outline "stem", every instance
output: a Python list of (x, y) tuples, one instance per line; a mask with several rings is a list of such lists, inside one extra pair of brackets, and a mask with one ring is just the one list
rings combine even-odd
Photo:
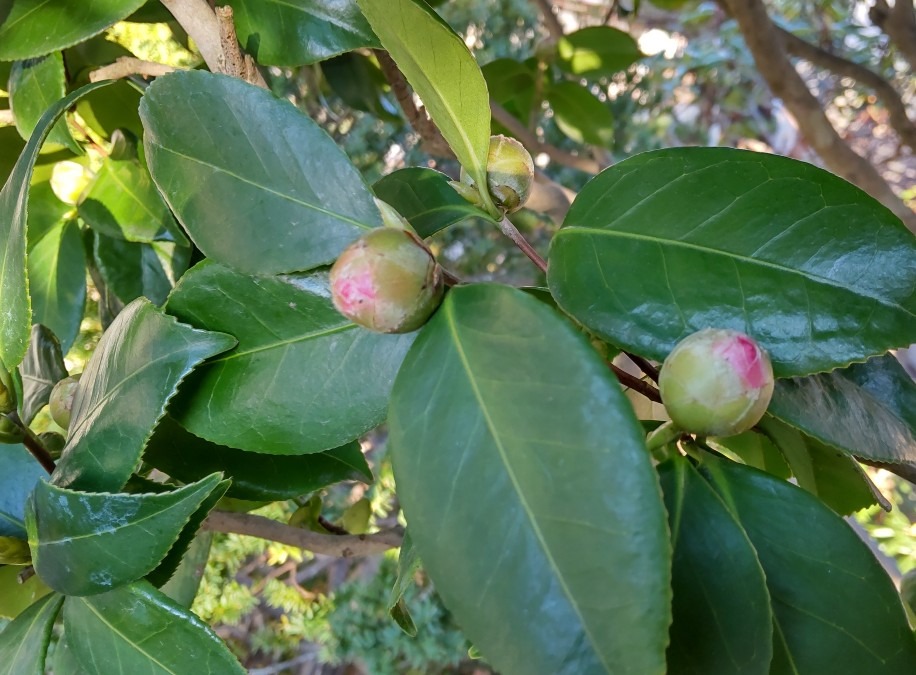
[(22, 443), (33, 456), (49, 474), (53, 473), (56, 468), (56, 464), (48, 451), (42, 444), (35, 434), (23, 423), (17, 412), (13, 412), (6, 417), (15, 424), (20, 427), (24, 434)]
[(646, 375), (656, 383), (659, 381), (659, 370), (647, 360), (637, 355), (625, 351), (624, 354)]
[(500, 229), (508, 238), (512, 240), (521, 251), (545, 274), (547, 273), (547, 263), (527, 240), (523, 236), (509, 219), (504, 217), (499, 223)]
[(621, 384), (641, 394), (651, 400), (658, 403), (662, 403), (661, 397), (657, 389), (640, 379), (628, 373), (609, 362), (609, 366), (617, 377)]

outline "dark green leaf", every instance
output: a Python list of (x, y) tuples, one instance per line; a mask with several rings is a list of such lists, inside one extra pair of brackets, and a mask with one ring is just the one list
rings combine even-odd
[(196, 616), (143, 581), (101, 595), (67, 598), (63, 613), (68, 646), (88, 675), (174, 675), (180, 673), (192, 673), (196, 675), (244, 675), (245, 671), (218, 636)]
[(738, 435), (722, 438), (712, 438), (707, 440), (716, 450), (733, 453), (735, 458), (748, 465), (767, 472), (784, 479), (788, 479), (792, 473), (784, 457), (767, 435), (757, 430), (752, 430)]
[(110, 138), (116, 129), (127, 129), (137, 137), (142, 137), (143, 128), (138, 111), (141, 95), (134, 85), (125, 81), (117, 81), (104, 92), (92, 93), (78, 103), (76, 109), (80, 117), (90, 129), (106, 139)]
[(52, 591), (34, 574), (23, 583), (19, 583), (19, 574), (23, 571), (21, 567), (15, 566), (0, 566), (0, 618), (14, 619), (39, 599)]
[(398, 110), (384, 95), (383, 88), (387, 83), (378, 65), (365, 55), (352, 52), (334, 57), (323, 62), (321, 68), (327, 83), (342, 100), (350, 107), (370, 113), (382, 119), (398, 120)]
[(773, 617), (763, 571), (751, 542), (727, 507), (687, 460), (680, 458), (658, 467), (667, 509), (674, 551), (672, 578), (673, 602), (673, 619), (668, 656), (668, 674), (693, 673), (697, 675), (769, 673), (772, 655)]
[(680, 148), (643, 153), (605, 170), (580, 192), (550, 250), (549, 285), (560, 305), (587, 326), (619, 346), (661, 361), (678, 341), (702, 327), (734, 328), (752, 335), (770, 354), (777, 377), (786, 377), (831, 369), (916, 340), (916, 240), (890, 211), (856, 187), (819, 168), (783, 157), (724, 148)]
[(62, 348), (56, 336), (46, 327), (36, 323), (32, 328), (28, 352), (20, 367), (23, 389), (23, 395), (20, 418), (29, 425), (37, 413), (48, 403), (51, 391), (56, 383), (69, 375), (63, 360)]
[(893, 356), (886, 355), (861, 364), (853, 364), (847, 368), (816, 376), (778, 381), (769, 410), (771, 414), (821, 441), (859, 457), (893, 463), (916, 462), (916, 384)]
[(39, 482), (32, 495), (27, 522), (34, 566), (38, 574), (51, 588), (67, 595), (88, 595), (102, 593), (140, 579), (155, 568), (173, 545), (191, 516), (219, 483), (220, 477), (216, 473), (199, 482), (163, 494), (104, 494), (77, 492), (56, 487), (44, 481)]
[(554, 118), (557, 125), (564, 134), (577, 143), (582, 144), (590, 144), (607, 147), (613, 143), (613, 117), (609, 108), (595, 97), (587, 88), (577, 83), (564, 81), (551, 86), (546, 98), (554, 112)]
[(8, 370), (18, 366), (25, 354), (32, 322), (26, 270), (26, 240), (28, 191), (39, 149), (53, 123), (77, 100), (93, 90), (106, 86), (107, 82), (99, 82), (78, 89), (56, 104), (43, 115), (3, 188), (0, 192), (0, 240), (4, 246), (0, 270), (0, 304), (4, 311), (0, 313), (0, 359)]
[(842, 519), (805, 491), (767, 474), (738, 464), (710, 459), (703, 465), (712, 484), (737, 518), (755, 548), (766, 577), (774, 613), (774, 673), (791, 672), (800, 675), (834, 673), (902, 674), (911, 672), (916, 659), (916, 646), (899, 597), (890, 579), (867, 546)]
[(69, 647), (66, 640), (66, 635), (62, 634), (59, 638), (55, 646), (51, 659), (51, 672), (55, 675), (86, 675), (86, 671), (82, 669)]
[[(66, 77), (62, 56), (59, 52), (42, 57), (14, 63), (10, 74), (9, 85), (10, 106), (13, 112), (16, 127), (22, 137), (27, 140), (35, 128), (42, 114), (57, 101), (64, 97), (66, 90)], [(77, 153), (79, 149), (68, 130), (65, 120), (61, 118), (52, 128), (43, 147), (41, 152), (51, 152), (65, 148)], [(0, 36), (4, 26), (0, 23)]]
[(185, 272), (191, 253), (189, 248), (169, 242), (135, 243), (98, 234), (94, 236), (93, 251), (96, 265), (108, 290), (115, 294), (122, 303), (126, 304), (139, 297), (145, 297), (158, 306), (163, 304), (180, 276)]
[(341, 53), (364, 47), (378, 47), (379, 43), (360, 11), (355, 0), (228, 0), (235, 11), (235, 21), (240, 43), (263, 65), (296, 66), (317, 62)]
[(213, 536), (213, 532), (202, 532), (194, 538), (175, 573), (160, 589), (163, 593), (185, 608), (190, 608), (197, 594), (201, 580), (205, 570), (210, 551)]
[(389, 416), (390, 439), (398, 491), (417, 551), (444, 601), (471, 640), (499, 670), (512, 673), (662, 673), (670, 619), (670, 545), (658, 481), (643, 440), (643, 432), (616, 380), (585, 337), (547, 305), (519, 290), (492, 284), (454, 287), (413, 346), (396, 380)]
[[(430, 7), (416, 0), (358, 0), (359, 5), (382, 44), (392, 57), (423, 102), (432, 119), (464, 168), (477, 185), (487, 185), (486, 172), (490, 133), (489, 97), (485, 80), (473, 56), (464, 42)], [(495, 208), (487, 191), (481, 191), (487, 210), (495, 213)]]
[(589, 78), (608, 77), (627, 68), (642, 56), (636, 41), (628, 34), (620, 30), (607, 26), (591, 26), (566, 35), (557, 44), (559, 58), (558, 63), (561, 69), (572, 75)]
[(151, 174), (176, 216), (206, 256), (245, 272), (265, 274), (306, 270), (333, 261), (352, 240), (382, 221), (366, 183), (342, 151), (320, 127), (286, 101), (277, 100), (269, 92), (234, 78), (198, 71), (172, 73), (155, 81), (146, 91), (140, 109), (145, 130), (144, 144)]
[(27, 499), (33, 488), (46, 473), (34, 457), (21, 445), (0, 444), (0, 536), (16, 537), (22, 539), (26, 538), (25, 521), (25, 508)]
[(414, 335), (384, 335), (367, 331), (348, 322), (331, 304), (326, 272), (280, 277), (250, 277), (206, 261), (187, 273), (171, 295), (166, 309), (181, 320), (208, 330), (229, 332), (238, 338), (238, 347), (206, 364), (188, 381), (171, 411), (178, 421), (193, 433), (221, 445), (270, 454), (303, 455), (335, 448), (359, 436), (383, 421), (393, 379)]
[(194, 330), (162, 314), (147, 301), (140, 299), (126, 307), (103, 336), (84, 372), (74, 402), (67, 444), (53, 476), (55, 485), (76, 490), (99, 491), (118, 491), (138, 466), (143, 448), (180, 381), (201, 361), (230, 347), (235, 342), (230, 336)]
[(427, 237), (447, 227), (470, 217), (477, 217), (490, 220), (489, 215), (464, 199), (448, 184), (449, 177), (433, 169), (414, 167), (396, 170), (374, 183), (373, 189), (378, 198), (392, 206), (406, 219), (421, 237)]
[(145, 0), (96, 0), (74, 3), (70, 0), (16, 0), (5, 4), (10, 8), (0, 16), (0, 60), (24, 59), (43, 55), (83, 41), (131, 14), (143, 4)]
[(414, 582), (414, 576), (419, 569), (421, 563), (408, 531), (405, 532), (398, 558), (398, 574), (388, 600), (389, 614), (405, 633), (412, 637), (417, 636), (417, 630), (415, 624), (410, 615), (403, 598), (406, 591)]
[(481, 69), (487, 84), (491, 99), (499, 104), (517, 119), (526, 124), (534, 111), (535, 101), (535, 72), (525, 64), (514, 59), (501, 58), (484, 65)]
[(51, 595), (36, 602), (19, 616), (0, 633), (0, 675), (44, 675), (44, 666), (53, 626), (64, 598), (58, 595)]
[(284, 456), (255, 454), (211, 443), (186, 431), (168, 415), (159, 424), (145, 451), (144, 460), (172, 477), (185, 482), (192, 481), (214, 472), (222, 472), (233, 481), (227, 493), (231, 497), (255, 501), (272, 501), (290, 499), (344, 480), (358, 480), (371, 483), (372, 475), (358, 442), (352, 442), (334, 450), (302, 456)]

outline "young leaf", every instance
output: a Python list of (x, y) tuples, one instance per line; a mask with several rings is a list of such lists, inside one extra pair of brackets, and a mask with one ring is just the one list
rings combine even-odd
[(607, 26), (591, 26), (566, 35), (557, 43), (558, 64), (561, 69), (572, 75), (587, 78), (609, 77), (626, 68), (643, 56), (637, 43), (630, 35), (620, 30)]
[(148, 444), (144, 454), (144, 460), (172, 477), (185, 482), (197, 480), (210, 473), (221, 472), (232, 481), (227, 493), (230, 497), (254, 501), (274, 501), (294, 498), (343, 480), (358, 480), (371, 483), (372, 475), (358, 442), (354, 441), (333, 450), (300, 456), (291, 456), (255, 454), (215, 444), (189, 433), (169, 416), (162, 419)]
[(218, 636), (199, 618), (145, 582), (140, 582), (100, 595), (67, 598), (63, 611), (65, 631), (68, 647), (88, 675), (135, 675), (139, 673), (158, 675), (192, 672), (196, 675), (244, 675), (245, 671)]
[(49, 587), (67, 595), (90, 595), (104, 592), (140, 579), (155, 568), (174, 544), (190, 517), (220, 482), (219, 474), (214, 474), (199, 482), (162, 494), (102, 494), (77, 492), (60, 488), (43, 481), (39, 482), (31, 497), (27, 523), (35, 571)]
[(40, 599), (19, 616), (0, 633), (0, 675), (44, 675), (44, 666), (53, 626), (65, 598), (56, 594)]
[(28, 496), (39, 480), (47, 474), (23, 445), (0, 445), (0, 536), (16, 537), (22, 539), (26, 537), (25, 522), (25, 507)]
[(125, 18), (144, 4), (145, 0), (98, 0), (75, 4), (66, 0), (17, 0), (11, 3), (0, 24), (0, 61), (31, 58), (39, 56), (73, 45), (99, 33), (109, 26)]
[(339, 147), (318, 125), (287, 102), (279, 100), (263, 89), (233, 78), (200, 71), (177, 72), (156, 80), (145, 92), (140, 110), (145, 131), (144, 146), (151, 175), (181, 224), (207, 257), (247, 273), (270, 274), (307, 270), (333, 261), (346, 246), (366, 230), (381, 225), (381, 219), (365, 181)]
[(616, 379), (583, 335), (548, 306), (522, 291), (494, 284), (454, 287), (415, 343), (397, 377), (389, 414), (390, 440), (398, 490), (414, 544), (437, 589), (466, 632), (498, 670), (517, 673), (663, 673), (670, 618), (670, 545), (658, 480), (645, 447), (643, 433)]
[(899, 597), (889, 577), (867, 547), (844, 521), (804, 490), (762, 472), (735, 463), (709, 458), (703, 465), (704, 474), (734, 514), (757, 551), (771, 597), (775, 620), (773, 672), (789, 672), (801, 675), (827, 673), (903, 674), (911, 671), (916, 659), (916, 645)]
[(67, 443), (51, 480), (55, 485), (72, 489), (101, 492), (119, 490), (138, 466), (146, 442), (181, 380), (202, 361), (231, 347), (235, 341), (231, 336), (192, 329), (163, 314), (143, 298), (125, 308), (103, 336), (84, 372), (73, 405)]
[(415, 624), (403, 599), (404, 594), (413, 582), (414, 576), (419, 569), (421, 562), (409, 534), (406, 530), (399, 553), (397, 578), (388, 599), (388, 610), (391, 617), (407, 635), (414, 637), (418, 634)]
[[(747, 333), (769, 351), (776, 376), (784, 377), (828, 370), (916, 340), (916, 264), (916, 239), (890, 211), (858, 188), (821, 169), (784, 157), (723, 148), (678, 148), (643, 153), (605, 170), (581, 190), (551, 248), (548, 282), (561, 307), (608, 341), (661, 361), (679, 340), (704, 327), (731, 328)], [(830, 246), (824, 247), (824, 231), (830, 231)]]
[(448, 184), (450, 179), (445, 175), (432, 169), (415, 167), (411, 167), (395, 171), (383, 177), (373, 185), (373, 190), (378, 197), (396, 209), (403, 217), (407, 219), (420, 237), (428, 237), (439, 231), (468, 218), (475, 217), (492, 220), (488, 214), (465, 200)]
[(553, 110), (556, 124), (564, 134), (576, 143), (596, 145), (602, 147), (609, 147), (613, 142), (613, 116), (607, 105), (598, 100), (588, 89), (577, 83), (564, 81), (552, 86), (547, 95), (547, 100)]
[[(489, 93), (481, 71), (465, 43), (428, 5), (418, 0), (357, 0), (373, 30), (422, 101), (434, 122), (462, 165), (477, 185), (487, 185), (487, 161), (490, 133)], [(496, 212), (488, 191), (481, 190), (487, 212)]]
[[(39, 150), (51, 127), (64, 112), (84, 95), (109, 83), (100, 82), (88, 85), (73, 92), (50, 108), (41, 118), (0, 193), (0, 245), (4, 246), (0, 260), (0, 306), (4, 307), (0, 315), (0, 360), (8, 370), (18, 366), (25, 354), (32, 321), (26, 267), (26, 252), (27, 206), (29, 187)], [(0, 31), (0, 45), (4, 41)], [(30, 3), (17, 4), (17, 8)]]
[(68, 372), (64, 363), (61, 345), (57, 338), (51, 330), (41, 324), (33, 324), (28, 351), (20, 367), (23, 389), (23, 393), (20, 417), (25, 424), (30, 424), (38, 412), (48, 403), (52, 389), (56, 383), (67, 376)]
[(197, 594), (207, 563), (214, 534), (210, 532), (201, 532), (192, 541), (174, 574), (159, 590), (183, 607), (190, 609)]
[(355, 0), (299, 0), (293, 3), (280, 0), (229, 0), (235, 12), (235, 22), (240, 42), (260, 64), (292, 67), (313, 63), (341, 53), (364, 47), (378, 47), (379, 43), (360, 11)]
[(772, 657), (773, 617), (763, 571), (754, 549), (746, 534), (720, 498), (685, 459), (679, 458), (658, 468), (668, 514), (674, 551), (673, 566), (673, 619), (668, 656), (668, 672), (672, 674), (686, 673), (707, 674), (715, 673), (768, 674)]
[(194, 434), (221, 445), (267, 454), (298, 455), (320, 452), (340, 446), (379, 424), (384, 418), (392, 382), (414, 335), (384, 335), (364, 330), (347, 321), (331, 304), (326, 272), (280, 277), (252, 277), (206, 261), (187, 273), (169, 298), (167, 310), (181, 320), (208, 330), (230, 332), (238, 338), (238, 347), (203, 366), (185, 385), (172, 411), (177, 420)]
[[(8, 88), (10, 99), (10, 104), (16, 127), (23, 139), (28, 140), (43, 113), (55, 102), (66, 95), (66, 76), (62, 55), (58, 52), (42, 57), (14, 63), (10, 75)], [(80, 150), (71, 135), (63, 118), (52, 127), (42, 152), (50, 152), (66, 148), (76, 153)], [(0, 35), (4, 27), (0, 23)]]

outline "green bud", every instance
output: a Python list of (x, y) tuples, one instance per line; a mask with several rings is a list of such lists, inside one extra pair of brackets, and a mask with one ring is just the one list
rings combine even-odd
[(80, 163), (73, 161), (67, 160), (56, 163), (53, 168), (50, 183), (53, 192), (61, 201), (69, 205), (78, 205), (82, 200), (83, 195), (93, 178), (92, 173)]
[(5, 416), (0, 416), (0, 443), (7, 444), (19, 444), (23, 439), (24, 433), (21, 427)]
[(50, 415), (56, 424), (64, 429), (68, 429), (71, 419), (71, 414), (75, 396), (77, 392), (80, 375), (67, 377), (57, 383), (51, 391), (49, 403)]
[(385, 333), (406, 333), (417, 329), (425, 323), (441, 302), (444, 290), (443, 275), (433, 255), (421, 240), (411, 232), (390, 228), (378, 228), (368, 233), (349, 246), (340, 256), (330, 272), (330, 283), (333, 302), (338, 311), (355, 323), (374, 331)]
[(55, 460), (60, 457), (67, 440), (59, 433), (49, 431), (38, 434), (38, 440), (51, 456)]
[(660, 393), (665, 406), (674, 423), (683, 430), (699, 435), (728, 436), (741, 433), (751, 428), (761, 419), (769, 404), (775, 383), (768, 354), (748, 336), (733, 330), (705, 329), (686, 338), (677, 345), (664, 362), (659, 381)]
[(0, 414), (5, 414), (13, 411), (17, 408), (17, 403), (14, 383), (11, 374), (0, 363)]
[[(511, 213), (522, 207), (529, 197), (534, 178), (534, 165), (531, 156), (521, 143), (513, 138), (497, 135), (491, 136), (487, 164), (487, 181), (490, 194), (497, 206), (507, 213)], [(473, 186), (473, 181), (463, 168), (460, 176), (465, 184)], [(463, 194), (468, 201), (473, 201)]]

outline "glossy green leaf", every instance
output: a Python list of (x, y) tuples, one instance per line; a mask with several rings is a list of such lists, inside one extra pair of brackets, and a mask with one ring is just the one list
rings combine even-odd
[(674, 551), (672, 574), (673, 618), (668, 656), (668, 674), (692, 673), (697, 675), (730, 674), (769, 674), (772, 655), (773, 617), (764, 574), (754, 548), (743, 530), (720, 498), (686, 460), (680, 457), (658, 468), (668, 514)]
[(775, 619), (773, 672), (803, 675), (833, 673), (905, 674), (911, 671), (916, 659), (916, 645), (897, 592), (882, 566), (846, 522), (802, 489), (757, 470), (726, 461), (710, 460), (704, 463), (707, 478), (738, 519), (755, 548), (766, 577)]
[(294, 498), (343, 480), (359, 480), (366, 483), (371, 482), (372, 474), (357, 442), (352, 442), (333, 450), (301, 456), (284, 456), (255, 454), (211, 443), (186, 431), (168, 415), (159, 424), (145, 451), (144, 460), (174, 478), (186, 482), (195, 480), (214, 472), (221, 472), (233, 481), (226, 494), (235, 498), (256, 501), (274, 501)]
[(755, 429), (737, 435), (723, 438), (707, 438), (707, 443), (723, 453), (748, 465), (767, 472), (784, 479), (788, 479), (793, 474), (783, 455), (766, 434)]
[(65, 631), (68, 646), (88, 675), (191, 675), (244, 675), (245, 671), (218, 636), (198, 617), (146, 583), (140, 582), (100, 595), (67, 598), (63, 611)]
[[(427, 5), (417, 0), (357, 0), (372, 28), (422, 101), (432, 119), (464, 168), (477, 185), (486, 185), (486, 170), (490, 133), (489, 96), (485, 80), (475, 59), (462, 39)], [(487, 211), (496, 213), (488, 193), (482, 192)]]
[(183, 607), (190, 609), (197, 594), (207, 563), (214, 534), (208, 531), (199, 533), (194, 539), (182, 559), (178, 568), (168, 582), (163, 585), (160, 590), (166, 595)]
[(608, 26), (590, 26), (564, 36), (556, 45), (559, 58), (557, 62), (560, 68), (571, 75), (588, 78), (609, 77), (627, 68), (642, 56), (636, 40), (624, 31)]
[(33, 324), (28, 351), (20, 367), (23, 389), (20, 417), (26, 424), (30, 424), (38, 412), (48, 403), (51, 391), (56, 383), (69, 375), (63, 360), (62, 348), (59, 341), (50, 329), (39, 324)]
[(613, 142), (613, 116), (609, 108), (591, 93), (586, 87), (574, 82), (564, 81), (551, 86), (545, 97), (553, 110), (555, 123), (565, 135), (577, 143), (609, 147)]
[(16, 537), (22, 539), (26, 538), (25, 522), (25, 507), (28, 496), (41, 478), (47, 475), (35, 458), (21, 445), (1, 444), (0, 449), (0, 536)]
[(549, 286), (563, 309), (614, 344), (661, 361), (678, 341), (702, 327), (734, 328), (752, 335), (770, 354), (777, 377), (787, 377), (831, 369), (916, 340), (916, 239), (890, 211), (856, 187), (819, 168), (779, 156), (722, 148), (679, 148), (642, 153), (604, 171), (581, 190), (550, 250)]
[(54, 122), (71, 106), (84, 95), (107, 84), (107, 82), (99, 82), (78, 89), (57, 103), (43, 115), (3, 188), (0, 192), (0, 240), (4, 247), (0, 265), (0, 305), (5, 309), (0, 315), (0, 360), (9, 369), (18, 366), (25, 354), (32, 322), (26, 270), (26, 240), (28, 191), (39, 149)]
[(43, 55), (80, 42), (96, 34), (129, 15), (141, 6), (146, 0), (95, 0), (75, 3), (70, 0), (13, 0), (0, 18), (0, 60), (25, 59)]
[(172, 241), (187, 246), (187, 242), (153, 182), (146, 166), (137, 159), (130, 159), (117, 161), (106, 158), (84, 200), (79, 204), (79, 214), (88, 225), (101, 234), (134, 242)]
[(64, 599), (58, 595), (52, 595), (39, 600), (19, 616), (0, 633), (0, 675), (44, 675), (44, 666), (53, 626)]
[(267, 454), (298, 455), (314, 453), (338, 447), (382, 422), (395, 375), (414, 335), (384, 335), (359, 328), (340, 315), (331, 304), (326, 272), (280, 277), (250, 277), (206, 261), (187, 273), (173, 292), (166, 309), (183, 321), (208, 330), (228, 332), (238, 338), (238, 348), (208, 362), (187, 382), (171, 412), (190, 432), (221, 445)]
[(69, 647), (67, 643), (65, 634), (61, 634), (56, 644), (51, 657), (51, 670), (54, 675), (86, 675), (86, 671), (82, 669)]
[(390, 442), (398, 491), (416, 548), (436, 588), (470, 639), (499, 671), (511, 673), (663, 673), (670, 618), (670, 544), (660, 491), (640, 427), (616, 379), (582, 334), (544, 303), (519, 290), (494, 284), (454, 287), (413, 346), (396, 380), (389, 416)]
[(486, 82), (491, 99), (500, 105), (516, 118), (526, 124), (534, 111), (535, 101), (536, 73), (526, 64), (511, 58), (503, 58), (492, 61), (481, 68)]
[(53, 589), (70, 596), (102, 593), (135, 581), (152, 571), (165, 556), (192, 515), (221, 480), (216, 473), (197, 483), (161, 494), (117, 494), (77, 492), (57, 487), (43, 481), (39, 482), (32, 494), (27, 522), (34, 567), (44, 582)]
[(24, 568), (16, 566), (0, 566), (0, 618), (9, 619), (14, 619), (39, 599), (51, 592), (49, 588), (34, 574), (24, 582), (20, 584), (19, 577)]
[(347, 245), (366, 230), (381, 224), (381, 218), (363, 179), (339, 147), (317, 124), (286, 101), (280, 101), (264, 90), (235, 78), (190, 70), (159, 78), (146, 90), (140, 110), (145, 130), (144, 145), (151, 175), (174, 213), (205, 256), (245, 272), (267, 274), (307, 270), (333, 261)]
[(417, 634), (417, 628), (404, 601), (403, 597), (408, 588), (414, 583), (414, 577), (420, 567), (421, 562), (408, 532), (405, 532), (398, 558), (398, 568), (397, 577), (388, 600), (388, 613), (404, 632), (414, 638)]
[(351, 108), (368, 112), (382, 119), (399, 120), (399, 109), (384, 95), (384, 89), (388, 84), (378, 65), (368, 57), (360, 53), (350, 52), (328, 59), (321, 64), (321, 69), (326, 81), (333, 91)]
[(94, 262), (107, 287), (124, 305), (142, 296), (157, 305), (163, 304), (180, 276), (186, 271), (191, 254), (190, 248), (167, 242), (138, 243), (96, 234), (93, 241)]
[(893, 356), (886, 355), (861, 364), (853, 364), (847, 368), (816, 376), (778, 380), (769, 410), (770, 414), (820, 440), (855, 456), (892, 463), (916, 462), (916, 384)]
[(470, 217), (477, 217), (491, 220), (488, 214), (465, 200), (449, 184), (449, 177), (432, 169), (416, 167), (411, 167), (394, 171), (382, 178), (373, 185), (373, 189), (378, 198), (394, 207), (411, 225), (420, 236), (425, 238), (443, 229)]
[(29, 292), (31, 297), (34, 322), (47, 326), (60, 340), (64, 349), (69, 349), (78, 335), (84, 312), (86, 296), (86, 269), (84, 248), (78, 222), (70, 217), (73, 208), (60, 201), (53, 192), (48, 182), (33, 186), (29, 197), (28, 236), (28, 258)]
[(359, 9), (355, 0), (228, 0), (234, 10), (235, 22), (240, 42), (262, 65), (298, 66), (324, 60), (332, 56), (363, 47), (378, 47), (379, 43)]
[(161, 313), (147, 301), (140, 299), (127, 306), (104, 334), (84, 372), (74, 401), (67, 443), (53, 477), (53, 484), (71, 489), (103, 492), (119, 490), (138, 466), (144, 445), (181, 380), (201, 361), (230, 347), (235, 343), (230, 336), (200, 331), (184, 325)]
[[(14, 63), (10, 74), (9, 85), (10, 103), (16, 127), (22, 137), (27, 140), (34, 130), (42, 114), (66, 94), (66, 76), (62, 55), (58, 52), (38, 58)], [(60, 119), (52, 128), (43, 147), (41, 152), (52, 152), (66, 147), (75, 153), (80, 149), (71, 136), (64, 119)], [(0, 35), (2, 35), (2, 24), (0, 24)]]

